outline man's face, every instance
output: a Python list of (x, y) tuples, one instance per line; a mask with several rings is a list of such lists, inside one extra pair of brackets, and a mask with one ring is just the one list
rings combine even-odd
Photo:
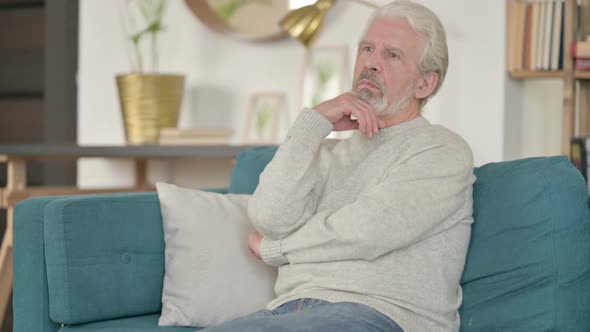
[(385, 114), (397, 111), (408, 103), (414, 101), (415, 85), (419, 75), (418, 64), (424, 44), (424, 38), (410, 27), (404, 18), (380, 17), (373, 23), (360, 43), (355, 64), (353, 90), (361, 99), (370, 104), (376, 113)]

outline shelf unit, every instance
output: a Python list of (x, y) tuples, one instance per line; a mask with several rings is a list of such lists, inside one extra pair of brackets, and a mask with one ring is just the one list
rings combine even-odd
[(538, 71), (520, 70), (515, 71), (509, 71), (510, 77), (514, 79), (525, 79), (546, 78), (562, 78), (564, 73), (563, 71)]
[[(575, 71), (573, 59), (571, 53), (571, 45), (576, 39), (578, 32), (577, 16), (580, 10), (580, 34), (584, 36), (590, 34), (590, 0), (565, 0), (564, 15), (564, 27), (563, 36), (564, 40), (563, 55), (563, 69), (558, 71), (528, 71), (524, 70), (514, 71), (507, 70), (510, 78), (518, 80), (537, 79), (561, 79), (563, 83), (562, 118), (562, 137), (561, 141), (562, 153), (569, 156), (570, 152), (570, 140), (576, 133), (581, 136), (590, 135), (590, 71)], [(512, 2), (527, 2), (527, 0), (507, 0), (507, 18), (511, 17)], [(576, 123), (576, 101), (579, 107), (578, 119)], [(508, 42), (507, 56), (512, 53)], [(515, 32), (507, 30), (507, 42), (510, 34)], [(576, 82), (579, 82), (579, 89), (576, 89)]]

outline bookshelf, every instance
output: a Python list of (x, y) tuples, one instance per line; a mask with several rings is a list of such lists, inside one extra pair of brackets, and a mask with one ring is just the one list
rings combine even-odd
[[(590, 135), (590, 71), (575, 71), (571, 50), (571, 45), (578, 37), (590, 34), (590, 0), (548, 0), (506, 0), (507, 16), (507, 71), (511, 79), (517, 80), (540, 79), (558, 79), (563, 81), (562, 114), (562, 126), (561, 149), (563, 154), (570, 156), (570, 142), (574, 135)], [(560, 40), (562, 44), (560, 51), (561, 61), (558, 70), (548, 70), (530, 69), (535, 66), (529, 62), (528, 66), (524, 66), (526, 56), (535, 57), (522, 49), (524, 47), (535, 48), (534, 36), (526, 39), (527, 30), (526, 23), (518, 23), (517, 19), (531, 20), (531, 14), (527, 13), (528, 8), (531, 4), (548, 3), (556, 3), (564, 3), (562, 8), (563, 30)], [(537, 20), (542, 21), (542, 14), (550, 9), (539, 9)], [(580, 15), (580, 26), (578, 30), (577, 16)], [(576, 103), (578, 107), (579, 112), (576, 118)], [(555, 13), (557, 4), (551, 10)], [(552, 16), (548, 13), (547, 20)], [(541, 27), (538, 31), (544, 31)]]

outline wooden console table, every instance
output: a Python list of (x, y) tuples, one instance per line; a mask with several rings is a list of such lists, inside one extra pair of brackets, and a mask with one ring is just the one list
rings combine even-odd
[[(124, 192), (153, 191), (155, 189), (148, 183), (147, 174), (147, 160), (198, 159), (233, 159), (239, 152), (255, 146), (166, 146), (156, 145), (134, 146), (89, 146), (65, 145), (20, 144), (14, 145), (0, 145), (0, 163), (7, 163), (7, 184), (5, 188), (0, 188), (0, 208), (7, 209), (7, 222), (6, 229), (0, 249), (0, 328), (3, 322), (6, 309), (12, 291), (13, 275), (13, 236), (12, 232), (14, 207), (19, 202), (30, 197), (45, 196)], [(79, 158), (97, 158), (130, 159), (134, 161), (135, 171), (135, 185), (130, 188), (96, 189), (85, 190), (74, 187), (27, 187), (26, 162), (44, 160), (75, 160)]]

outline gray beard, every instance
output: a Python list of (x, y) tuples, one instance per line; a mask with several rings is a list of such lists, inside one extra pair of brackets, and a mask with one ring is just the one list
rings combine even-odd
[(395, 113), (402, 109), (406, 107), (411, 99), (415, 92), (414, 85), (411, 85), (400, 99), (393, 104), (388, 107), (387, 108), (382, 114), (381, 112), (382, 115)]
[(393, 104), (388, 104), (387, 99), (381, 93), (381, 96), (373, 96), (369, 89), (363, 88), (355, 94), (362, 100), (369, 104), (378, 115), (386, 115), (394, 113), (406, 107), (415, 91), (414, 86), (415, 85), (411, 85), (400, 99)]
[(357, 92), (357, 96), (362, 100), (369, 104), (377, 114), (384, 114), (388, 107), (387, 100), (381, 94), (381, 97), (377, 96), (373, 96), (370, 90), (366, 88), (364, 88)]

